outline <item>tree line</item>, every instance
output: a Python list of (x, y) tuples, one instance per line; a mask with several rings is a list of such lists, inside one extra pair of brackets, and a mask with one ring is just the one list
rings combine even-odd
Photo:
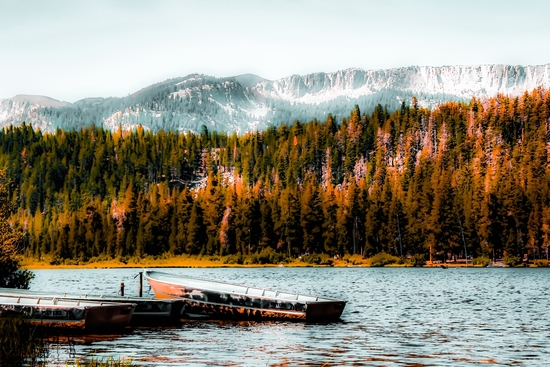
[(138, 128), (132, 132), (110, 131), (94, 125), (78, 130), (59, 130), (46, 134), (25, 124), (0, 130), (0, 167), (4, 167), (7, 196), (14, 209), (9, 221), (14, 229), (27, 231), (23, 242), (26, 255), (37, 257), (49, 255), (57, 261), (86, 261), (105, 258), (124, 259), (171, 254), (216, 255), (253, 254), (268, 251), (289, 257), (323, 253), (331, 256), (389, 254), (402, 257), (419, 255), (438, 260), (468, 256), (547, 258), (550, 239), (549, 171), (550, 157), (550, 91), (538, 89), (515, 98), (500, 95), (492, 99), (445, 103), (432, 110), (421, 108), (415, 99), (393, 112), (378, 104), (371, 113), (362, 114), (358, 105), (340, 120), (330, 114), (322, 121), (296, 122), (241, 134), (210, 131), (204, 125), (200, 134), (159, 131), (155, 133)]

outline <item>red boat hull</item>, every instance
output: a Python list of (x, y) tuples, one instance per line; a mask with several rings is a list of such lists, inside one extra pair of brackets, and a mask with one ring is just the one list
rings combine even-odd
[[(338, 300), (323, 299), (316, 301), (316, 297), (303, 296), (284, 293), (285, 297), (265, 297), (265, 293), (280, 294), (277, 292), (264, 290), (260, 293), (261, 289), (253, 289), (259, 294), (248, 294), (248, 288), (229, 284), (212, 282), (212, 288), (219, 287), (228, 289), (201, 289), (191, 285), (185, 284), (185, 278), (176, 284), (177, 279), (167, 274), (165, 278), (176, 280), (174, 281), (146, 276), (157, 298), (170, 298), (177, 297), (183, 300), (186, 314), (200, 315), (204, 316), (235, 319), (264, 319), (293, 320), (326, 322), (338, 320), (343, 312), (346, 302)], [(300, 300), (301, 296), (312, 300), (306, 301)], [(246, 289), (246, 293), (237, 291), (241, 288)], [(206, 281), (198, 281), (204, 283), (208, 285)]]

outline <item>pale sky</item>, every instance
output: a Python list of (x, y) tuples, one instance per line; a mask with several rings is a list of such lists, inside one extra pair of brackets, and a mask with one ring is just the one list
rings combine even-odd
[(222, 77), (253, 73), (268, 79), (276, 79), (295, 74), (336, 71), (354, 67), (370, 70), (416, 65), (427, 66), (493, 64), (538, 65), (550, 63), (550, 1), (544, 0), (452, 0), (293, 0), (119, 0), (47, 0), (0, 0), (0, 99), (12, 97), (17, 94), (36, 94), (70, 102), (89, 97), (123, 97), (156, 82), (193, 73)]

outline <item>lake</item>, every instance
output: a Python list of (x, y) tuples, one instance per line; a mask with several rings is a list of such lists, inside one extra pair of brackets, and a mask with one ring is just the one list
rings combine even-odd
[[(550, 303), (550, 268), (515, 269), (503, 268), (447, 269), (429, 268), (179, 268), (162, 270), (188, 276), (274, 289), (343, 299), (348, 301), (340, 322), (325, 324), (314, 324), (287, 322), (255, 322), (189, 321), (178, 327), (163, 329), (136, 329), (123, 335), (98, 338), (75, 338), (73, 343), (55, 345), (51, 357), (51, 364), (65, 365), (70, 356), (131, 357), (135, 365), (158, 366), (470, 366), (488, 365), (509, 366), (547, 366), (550, 362), (550, 318), (548, 314)], [(138, 279), (134, 278), (141, 269), (87, 269), (83, 270), (37, 270), (31, 285), (32, 290), (116, 295), (121, 281), (125, 283), (127, 296), (137, 295)], [(154, 295), (145, 280), (143, 295)]]

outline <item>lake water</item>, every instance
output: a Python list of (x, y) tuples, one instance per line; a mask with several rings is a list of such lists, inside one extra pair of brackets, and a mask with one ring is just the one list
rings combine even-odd
[[(325, 324), (313, 324), (286, 322), (247, 322), (187, 321), (180, 327), (165, 329), (138, 329), (121, 336), (107, 336), (99, 339), (77, 338), (70, 344), (59, 344), (52, 353), (51, 364), (59, 363), (64, 366), (69, 356), (131, 357), (135, 365), (158, 366), (470, 366), (488, 365), (509, 366), (550, 366), (550, 268), (528, 269), (488, 268), (464, 269), (412, 268), (243, 268), (179, 269), (164, 270), (189, 276), (294, 292), (340, 298), (348, 301), (340, 322)], [(121, 281), (126, 284), (126, 295), (137, 295), (138, 280), (134, 278), (140, 269), (92, 269), (88, 270), (40, 270), (31, 284), (33, 290), (73, 292), (116, 295)], [(152, 295), (149, 284), (144, 282), (144, 295)]]

